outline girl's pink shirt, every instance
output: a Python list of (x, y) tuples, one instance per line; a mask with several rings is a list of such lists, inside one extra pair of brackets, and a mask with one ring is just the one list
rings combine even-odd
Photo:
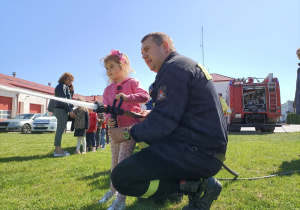
[[(122, 93), (126, 95), (127, 99), (127, 101), (122, 103), (121, 108), (127, 111), (132, 111), (137, 113), (141, 112), (141, 107), (140, 103), (145, 103), (149, 100), (149, 96), (148, 92), (144, 90), (141, 86), (139, 81), (136, 79), (128, 77), (126, 77), (122, 82), (118, 83), (114, 83), (114, 82), (105, 88), (103, 95), (103, 103), (106, 105), (112, 105), (115, 98), (116, 93), (117, 95), (117, 86), (121, 86), (122, 88), (118, 93)], [(117, 116), (118, 124), (120, 127), (134, 124), (139, 123), (139, 120), (125, 116), (121, 116), (119, 115)], [(104, 114), (106, 122), (107, 122), (108, 118), (110, 118), (110, 114)], [(117, 101), (116, 106), (117, 106), (119, 101)]]

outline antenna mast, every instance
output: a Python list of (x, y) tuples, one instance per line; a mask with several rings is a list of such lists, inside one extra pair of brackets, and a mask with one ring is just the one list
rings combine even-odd
[(204, 68), (204, 51), (203, 38), (203, 26), (202, 28), (202, 45), (201, 43), (202, 51), (202, 64)]

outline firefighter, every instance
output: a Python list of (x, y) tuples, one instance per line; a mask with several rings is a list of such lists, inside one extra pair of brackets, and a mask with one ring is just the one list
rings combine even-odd
[(222, 108), (224, 115), (227, 116), (231, 114), (231, 110), (228, 106), (226, 102), (222, 97), (222, 93), (218, 93)]
[[(149, 197), (156, 198), (175, 193), (185, 193), (189, 199), (189, 204), (183, 209), (209, 209), (213, 201), (217, 199), (222, 189), (221, 183), (213, 177), (221, 169), (225, 156), (228, 141), (225, 121), (217, 93), (210, 75), (201, 65), (194, 61), (177, 53), (172, 41), (168, 35), (160, 32), (156, 32), (147, 35), (143, 38), (141, 51), (145, 62), (151, 70), (157, 73), (151, 96), (155, 105), (152, 111), (144, 111), (145, 119), (139, 124), (127, 127), (110, 128), (109, 132), (112, 140), (118, 143), (126, 141), (146, 142), (149, 146), (124, 160), (116, 166), (111, 175), (113, 185), (120, 193), (130, 196), (145, 198)], [(113, 127), (115, 123), (111, 121), (108, 126)]]

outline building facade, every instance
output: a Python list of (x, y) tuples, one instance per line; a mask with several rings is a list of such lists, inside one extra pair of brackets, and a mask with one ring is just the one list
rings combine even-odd
[[(49, 102), (49, 99), (35, 96), (17, 91), (18, 90), (24, 90), (27, 92), (49, 95), (54, 96), (55, 88), (50, 86), (52, 84), (44, 85), (40, 84), (18, 78), (14, 72), (12, 76), (1, 74), (0, 75), (0, 121), (12, 118), (20, 114), (29, 113), (46, 113)], [(102, 96), (84, 96), (87, 102), (102, 101)], [(74, 94), (72, 99), (76, 99), (83, 95)]]

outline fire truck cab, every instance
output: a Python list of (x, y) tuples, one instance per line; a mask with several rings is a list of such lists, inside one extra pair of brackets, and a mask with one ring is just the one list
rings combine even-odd
[(258, 78), (251, 77), (239, 79), (235, 79), (229, 83), (227, 90), (226, 99), (227, 104), (231, 107), (232, 112), (230, 116), (228, 116), (228, 128), (230, 132), (239, 132), (242, 127), (255, 127), (255, 131), (268, 132), (273, 132), (276, 126), (280, 128), (281, 124), (277, 122), (279, 121), (281, 114), (281, 107), (280, 94), (279, 83), (277, 78), (273, 78), (273, 74), (271, 72), (261, 83)]

